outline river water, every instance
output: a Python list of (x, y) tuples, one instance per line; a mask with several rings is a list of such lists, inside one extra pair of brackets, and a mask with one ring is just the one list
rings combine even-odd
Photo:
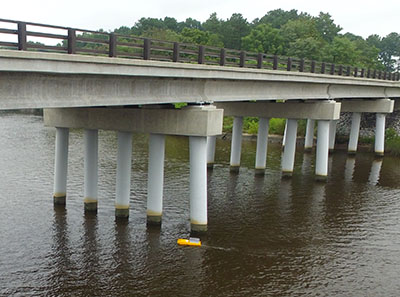
[(290, 179), (281, 179), (280, 170), (281, 148), (277, 145), (269, 145), (267, 174), (262, 177), (254, 176), (255, 141), (243, 142), (242, 165), (239, 174), (231, 175), (228, 167), (230, 144), (226, 139), (217, 141), (217, 165), (208, 175), (208, 195), (209, 231), (201, 236), (202, 248), (181, 247), (175, 243), (178, 238), (189, 236), (189, 185), (188, 140), (182, 137), (168, 137), (166, 148), (164, 214), (162, 228), (148, 228), (146, 222), (147, 136), (135, 134), (133, 146), (131, 208), (129, 223), (114, 222), (114, 202), (116, 165), (116, 136), (114, 132), (100, 131), (99, 136), (99, 210), (97, 215), (85, 215), (83, 209), (83, 133), (79, 130), (71, 130), (67, 204), (66, 208), (54, 208), (52, 201), (52, 195), (55, 129), (44, 128), (41, 116), (8, 113), (0, 115), (0, 296), (317, 296), (398, 296), (400, 291), (400, 159), (388, 156), (381, 160), (374, 160), (373, 153), (359, 152), (354, 160), (344, 152), (335, 152), (330, 158), (330, 174), (327, 183), (315, 182), (313, 172), (315, 157), (311, 154), (303, 154), (301, 147), (297, 151), (294, 176)]

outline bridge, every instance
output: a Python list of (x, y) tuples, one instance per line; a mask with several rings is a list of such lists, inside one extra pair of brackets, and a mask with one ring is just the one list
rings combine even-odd
[[(282, 166), (283, 176), (291, 175), (293, 169), (298, 119), (308, 119), (305, 148), (309, 149), (313, 146), (314, 126), (318, 120), (315, 175), (320, 180), (328, 176), (328, 155), (334, 144), (336, 124), (341, 112), (353, 112), (352, 125), (348, 149), (350, 153), (356, 152), (361, 112), (376, 112), (375, 154), (382, 156), (384, 152), (385, 115), (394, 111), (395, 100), (400, 98), (399, 74), (299, 59), (164, 41), (100, 32), (0, 19), (0, 24), (8, 24), (6, 28), (0, 27), (0, 110), (44, 108), (44, 125), (56, 128), (54, 203), (65, 204), (67, 192), (68, 138), (70, 128), (85, 129), (84, 203), (86, 211), (98, 211), (98, 129), (118, 131), (118, 150), (115, 205), (117, 218), (127, 218), (129, 214), (132, 133), (149, 133), (149, 157), (147, 214), (149, 223), (160, 223), (162, 217), (165, 135), (189, 136), (190, 158), (190, 217), (192, 230), (205, 230), (207, 226), (207, 164), (210, 169), (214, 161), (215, 138), (222, 133), (223, 115), (234, 116), (230, 166), (236, 173), (240, 165), (241, 143), (243, 116), (259, 117), (255, 173), (264, 174), (266, 163), (269, 117), (287, 118)], [(31, 37), (61, 40), (56, 46), (29, 42)], [(189, 103), (185, 108), (174, 108), (174, 103)], [(80, 47), (82, 43), (95, 44), (91, 49)], [(1, 39), (2, 35), (14, 36), (16, 40)], [(48, 33), (56, 29), (65, 33)]]

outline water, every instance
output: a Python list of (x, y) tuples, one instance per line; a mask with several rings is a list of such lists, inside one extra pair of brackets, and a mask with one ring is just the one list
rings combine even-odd
[(70, 146), (67, 208), (53, 208), (52, 193), (55, 129), (44, 128), (41, 117), (9, 113), (0, 115), (0, 296), (302, 296), (398, 296), (400, 289), (398, 278), (400, 271), (400, 159), (387, 156), (381, 161), (376, 161), (370, 153), (358, 153), (355, 159), (350, 159), (345, 152), (336, 152), (330, 159), (330, 178), (326, 184), (314, 181), (314, 156), (303, 154), (300, 147), (296, 156), (295, 172), (292, 179), (280, 179), (280, 148), (276, 145), (269, 145), (268, 168), (264, 177), (254, 176), (255, 142), (244, 142), (242, 158), (243, 165), (238, 176), (229, 174), (229, 141), (217, 141), (217, 164), (208, 177), (209, 231), (201, 236), (203, 248), (177, 247), (176, 238), (189, 237), (189, 187), (188, 141), (184, 138), (167, 138), (165, 176), (164, 218), (161, 228), (146, 228), (147, 136), (135, 134), (134, 143), (130, 222), (117, 224), (114, 219), (114, 203), (116, 164), (116, 134), (111, 132), (100, 131), (99, 156), (99, 210), (97, 216), (85, 215), (83, 209), (83, 133), (79, 130), (70, 131)]

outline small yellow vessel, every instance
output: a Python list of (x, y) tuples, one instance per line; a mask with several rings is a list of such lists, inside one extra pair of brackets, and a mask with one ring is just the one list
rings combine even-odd
[(196, 238), (192, 237), (188, 239), (178, 239), (177, 241), (178, 245), (195, 246), (201, 246), (201, 242), (199, 238)]

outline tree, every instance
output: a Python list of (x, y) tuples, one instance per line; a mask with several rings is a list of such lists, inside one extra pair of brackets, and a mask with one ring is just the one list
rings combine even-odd
[(208, 45), (213, 46), (220, 47), (224, 46), (218, 35), (209, 32), (198, 30), (200, 29), (192, 28), (184, 28), (181, 33), (180, 40), (182, 42), (187, 43), (191, 43), (201, 45)]
[(287, 52), (287, 55), (292, 57), (305, 58), (311, 60), (321, 61), (323, 57), (322, 49), (326, 46), (326, 42), (320, 39), (312, 37), (308, 37), (303, 39), (298, 39), (294, 42), (290, 42), (290, 47)]
[(135, 25), (131, 28), (132, 34), (137, 35), (141, 35), (148, 30), (156, 28), (157, 29), (164, 29), (166, 28), (164, 23), (163, 20), (155, 18), (144, 18), (144, 17), (135, 23)]
[(329, 13), (326, 13), (320, 12), (319, 16), (313, 19), (315, 19), (315, 24), (316, 28), (320, 34), (323, 39), (329, 42), (332, 42), (333, 40), (338, 34), (342, 29), (340, 26), (334, 24), (334, 22)]
[(200, 22), (196, 20), (191, 18), (188, 18), (184, 21), (186, 22), (180, 22), (178, 27), (179, 27), (180, 30), (178, 31), (182, 31), (185, 27), (186, 28), (194, 29), (203, 30), (203, 28)]
[(301, 17), (306, 17), (307, 15), (303, 13), (299, 15), (297, 11), (298, 10), (293, 9), (289, 11), (286, 11), (281, 9), (278, 9), (270, 11), (260, 19), (256, 19), (252, 22), (256, 25), (261, 24), (268, 24), (275, 28), (279, 29), (289, 21), (298, 19)]
[(400, 35), (397, 33), (393, 32), (382, 38), (380, 46), (380, 51), (379, 55), (387, 71), (394, 71), (396, 67), (397, 61), (399, 60), (400, 54)]
[(220, 34), (221, 32), (221, 28), (222, 20), (221, 20), (218, 18), (216, 13), (215, 12), (210, 15), (210, 16), (202, 25), (202, 26), (204, 29), (205, 30), (215, 34)]
[(242, 44), (243, 48), (247, 50), (261, 53), (278, 54), (282, 54), (283, 52), (284, 41), (280, 34), (279, 30), (275, 28), (268, 24), (260, 24), (252, 29), (248, 35), (242, 38)]
[(229, 19), (221, 24), (220, 36), (226, 48), (241, 50), (241, 42), (243, 37), (249, 34), (250, 30), (250, 26), (246, 19), (239, 13), (234, 13)]
[(345, 37), (341, 36), (337, 36), (330, 44), (325, 47), (324, 60), (327, 62), (344, 65), (356, 65), (360, 57), (360, 53), (357, 49), (354, 43)]

